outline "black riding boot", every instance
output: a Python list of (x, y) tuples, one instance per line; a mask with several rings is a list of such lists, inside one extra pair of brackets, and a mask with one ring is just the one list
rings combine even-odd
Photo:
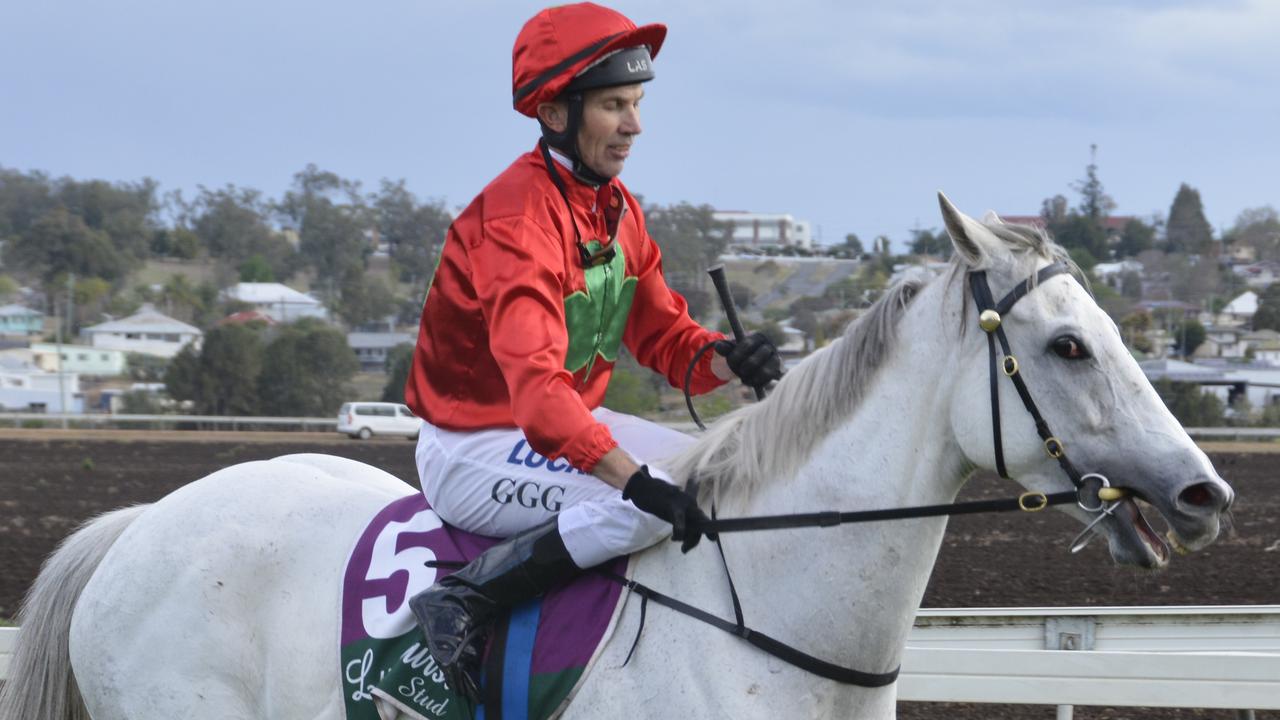
[(429, 651), (443, 671), (450, 688), (478, 703), (480, 699), (480, 664), (488, 628), (501, 610), (542, 595), (551, 588), (575, 577), (581, 571), (573, 562), (559, 535), (557, 520), (553, 519), (517, 534), (490, 548), (458, 571), (437, 581), (434, 585), (410, 599), (410, 607), (423, 631)]

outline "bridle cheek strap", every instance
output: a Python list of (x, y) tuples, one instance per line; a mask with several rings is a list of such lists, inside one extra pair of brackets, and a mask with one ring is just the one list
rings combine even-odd
[[(1059, 274), (1069, 273), (1070, 269), (1065, 262), (1054, 262), (1013, 288), (998, 303), (994, 300), (984, 271), (969, 272), (971, 290), (979, 315), (979, 324), (987, 336), (989, 355), (989, 379), (996, 469), (1001, 477), (1009, 478), (1003, 452), (999, 399), (999, 374), (1003, 373), (1012, 381), (1026, 409), (1033, 418), (1037, 432), (1044, 443), (1046, 453), (1057, 461), (1077, 488), (1082, 488), (1082, 476), (1066, 456), (1064, 445), (1051, 431), (1035, 403), (1021, 375), (1018, 362), (1012, 352), (1002, 324), (1003, 318), (1020, 299), (1041, 283)], [(998, 359), (996, 347), (998, 341), (1002, 354)]]

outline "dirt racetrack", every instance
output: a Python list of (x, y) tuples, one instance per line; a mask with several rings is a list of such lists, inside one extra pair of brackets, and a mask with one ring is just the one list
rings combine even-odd
[[(1214, 546), (1192, 556), (1176, 558), (1167, 572), (1151, 573), (1112, 566), (1101, 541), (1073, 556), (1065, 548), (1079, 528), (1072, 520), (1056, 512), (958, 517), (952, 520), (923, 604), (927, 607), (1248, 604), (1280, 604), (1280, 483), (1274, 475), (1280, 454), (1245, 452), (1238, 445), (1208, 448), (1218, 470), (1238, 492), (1232, 526)], [(227, 465), (297, 452), (325, 452), (370, 463), (416, 485), (412, 443), (399, 438), (360, 442), (329, 433), (277, 433), (0, 430), (0, 618), (12, 616), (44, 557), (82, 520), (122, 505), (154, 501), (174, 489)], [(1053, 718), (1053, 707), (902, 704), (900, 718)], [(1233, 712), (1086, 708), (1076, 708), (1076, 718), (1232, 718)], [(1013, 484), (983, 474), (969, 482), (961, 499), (1005, 497), (1017, 493)], [(1280, 717), (1280, 713), (1259, 713), (1259, 717)]]

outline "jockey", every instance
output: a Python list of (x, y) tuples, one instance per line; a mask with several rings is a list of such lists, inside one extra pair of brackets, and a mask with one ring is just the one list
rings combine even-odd
[(688, 437), (656, 424), (601, 408), (620, 342), (644, 365), (662, 374), (677, 388), (698, 348), (715, 341), (716, 352), (701, 358), (692, 375), (691, 392), (704, 393), (737, 376), (751, 387), (761, 387), (781, 376), (775, 347), (758, 332), (737, 344), (691, 320), (684, 299), (669, 289), (662, 275), (659, 247), (647, 233), (640, 205), (617, 178), (640, 131), (638, 106), (667, 29), (658, 23), (641, 27), (614, 11), (588, 2), (545, 9), (524, 24), (513, 49), (513, 100), (516, 111), (540, 121), (542, 139), (487, 186), (451, 225), (427, 299), (405, 392), (407, 403), (423, 421), (416, 454), (423, 493), (442, 519), (467, 531), (508, 538), (409, 601), (427, 641), (451, 688), (477, 701), (485, 630), (499, 610), (540, 595), (584, 569), (649, 546), (670, 533), (686, 552), (698, 543), (706, 515), (661, 469), (641, 463), (687, 445)]

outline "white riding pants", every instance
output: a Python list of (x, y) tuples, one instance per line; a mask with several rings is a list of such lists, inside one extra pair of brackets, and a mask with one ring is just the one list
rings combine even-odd
[[(584, 569), (649, 546), (670, 535), (671, 525), (622, 499), (621, 491), (563, 461), (549, 460), (531, 449), (519, 428), (503, 428), (464, 432), (447, 431), (424, 421), (418, 440), (416, 459), (422, 489), (429, 503), (444, 521), (469, 532), (505, 538), (559, 515), (559, 533), (575, 564)], [(693, 442), (690, 436), (640, 418), (600, 408), (592, 413), (598, 421), (608, 426), (620, 447), (636, 461), (649, 466), (651, 474), (671, 483), (671, 478), (657, 466)]]

